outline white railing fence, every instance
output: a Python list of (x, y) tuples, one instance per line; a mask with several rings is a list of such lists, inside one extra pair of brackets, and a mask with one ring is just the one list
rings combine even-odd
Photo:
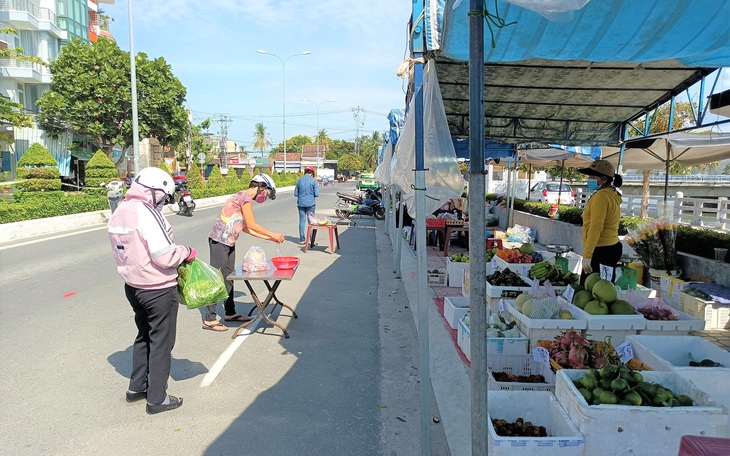
[[(650, 196), (648, 202), (648, 216), (653, 219), (664, 215), (667, 211), (671, 211), (677, 223), (700, 228), (705, 228), (725, 232), (730, 232), (730, 200), (724, 196), (716, 199), (704, 198), (683, 197), (680, 191), (676, 196), (668, 197), (665, 204), (663, 196)], [(623, 196), (622, 216), (640, 216), (642, 196)], [(585, 207), (589, 195), (579, 192), (576, 196), (576, 207)]]

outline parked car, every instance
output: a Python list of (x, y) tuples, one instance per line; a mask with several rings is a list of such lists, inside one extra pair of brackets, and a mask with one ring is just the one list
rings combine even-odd
[(375, 177), (374, 173), (364, 173), (360, 175), (357, 185), (358, 189), (373, 188), (377, 188), (378, 186)]
[(575, 205), (575, 193), (569, 184), (565, 183), (551, 182), (538, 182), (531, 188), (529, 197), (531, 201), (537, 201), (542, 203), (555, 204), (558, 200), (560, 194), (560, 204), (571, 205)]

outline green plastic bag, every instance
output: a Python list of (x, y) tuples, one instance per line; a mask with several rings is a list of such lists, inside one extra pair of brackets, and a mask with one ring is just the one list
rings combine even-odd
[(220, 271), (206, 263), (196, 258), (191, 262), (185, 262), (178, 267), (178, 289), (181, 304), (185, 304), (188, 309), (194, 309), (226, 300), (228, 296), (223, 276)]
[(615, 282), (615, 286), (616, 286), (623, 290), (629, 290), (627, 289), (636, 290), (637, 288), (637, 270), (624, 265), (621, 269), (621, 275), (619, 279)]

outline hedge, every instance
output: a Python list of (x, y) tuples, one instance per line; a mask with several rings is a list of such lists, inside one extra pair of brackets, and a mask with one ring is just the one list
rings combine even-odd
[(34, 193), (27, 193), (15, 192), (13, 200), (0, 200), (0, 224), (79, 213), (90, 212), (109, 209), (108, 199), (103, 195), (80, 193), (66, 193), (59, 191), (52, 192)]

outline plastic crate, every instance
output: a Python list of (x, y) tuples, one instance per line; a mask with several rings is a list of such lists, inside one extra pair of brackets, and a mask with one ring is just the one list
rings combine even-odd
[[(521, 333), (520, 337), (514, 338), (487, 338), (487, 354), (500, 354), (504, 353), (511, 354), (526, 354), (528, 349), (528, 338)], [(471, 362), (470, 341), (470, 331), (469, 326), (465, 325), (462, 317), (457, 328), (457, 344), (461, 349), (467, 359)]]
[(705, 323), (705, 329), (726, 329), (730, 320), (730, 307), (717, 304), (714, 300), (706, 301), (690, 295), (681, 291), (679, 301), (679, 310), (684, 313), (692, 317), (704, 319)]
[(447, 276), (446, 271), (440, 270), (436, 273), (432, 272), (428, 272), (426, 276), (427, 280), (427, 285), (432, 286), (447, 286)]
[(646, 371), (642, 372), (645, 381), (658, 383), (678, 394), (687, 394), (696, 404), (690, 407), (660, 407), (613, 405), (589, 405), (572, 382), (583, 377), (586, 371), (563, 369), (557, 372), (555, 395), (558, 401), (566, 410), (570, 418), (585, 438), (585, 455), (600, 456), (632, 455), (641, 456), (664, 456), (677, 454), (682, 434), (696, 435), (721, 436), (727, 422), (727, 409), (713, 401), (711, 397), (692, 383), (674, 372)]
[(540, 340), (552, 340), (564, 331), (572, 329), (581, 332), (586, 329), (587, 325), (586, 320), (578, 319), (531, 319), (515, 308), (513, 301), (508, 301), (506, 307), (507, 311), (517, 323), (517, 326), (520, 331), (527, 335), (530, 347), (534, 346)]
[[(488, 376), (488, 389), (493, 390), (547, 391), (554, 391), (555, 385), (555, 375), (550, 366), (535, 360), (532, 355), (526, 354), (489, 354), (487, 358)], [(545, 383), (505, 382), (500, 382), (495, 379), (492, 372), (503, 372), (514, 375), (542, 375), (545, 379)]]
[[(585, 439), (569, 418), (566, 412), (551, 392), (543, 391), (488, 391), (488, 454), (492, 456), (518, 456), (522, 455), (537, 456), (580, 456), (584, 454)], [(545, 426), (549, 437), (506, 437), (497, 435), (491, 419), (503, 419), (513, 423), (519, 417), (538, 425)]]

